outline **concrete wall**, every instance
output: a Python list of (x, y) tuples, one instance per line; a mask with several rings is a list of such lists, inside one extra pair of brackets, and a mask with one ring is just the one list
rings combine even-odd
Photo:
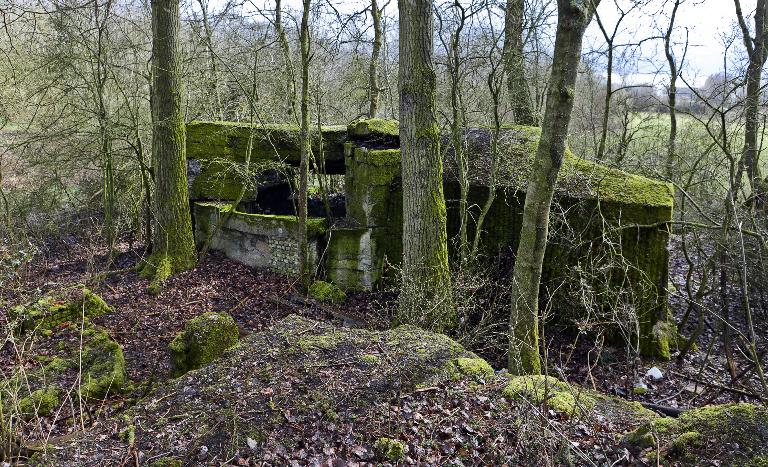
[[(251, 267), (264, 268), (290, 276), (297, 276), (298, 267), (298, 234), (296, 216), (280, 216), (234, 212), (227, 218), (228, 204), (198, 202), (194, 204), (195, 236), (199, 245), (210, 238), (210, 248), (221, 251), (228, 257)], [(316, 268), (324, 232), (324, 219), (309, 219), (309, 258), (312, 269)]]

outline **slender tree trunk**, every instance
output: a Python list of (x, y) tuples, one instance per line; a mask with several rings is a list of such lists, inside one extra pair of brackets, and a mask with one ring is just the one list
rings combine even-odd
[(204, 38), (209, 60), (209, 74), (208, 92), (214, 100), (214, 111), (217, 117), (222, 120), (224, 119), (222, 108), (218, 82), (218, 70), (216, 54), (213, 44), (213, 30), (210, 23), (208, 8), (209, 3), (204, 0), (197, 0), (202, 12)]
[(108, 76), (107, 51), (109, 40), (109, 31), (107, 23), (111, 13), (112, 1), (107, 1), (103, 6), (94, 1), (93, 10), (97, 36), (95, 53), (96, 64), (94, 77), (97, 109), (97, 117), (99, 128), (100, 152), (102, 159), (102, 176), (103, 182), (102, 190), (104, 222), (104, 230), (108, 251), (106, 268), (110, 268), (116, 240), (115, 209), (115, 186), (114, 163), (112, 152), (112, 139), (106, 97)]
[(460, 226), (459, 231), (459, 246), (458, 248), (461, 266), (468, 265), (470, 250), (468, 235), (468, 222), (469, 218), (468, 205), (468, 193), (469, 189), (468, 172), (468, 162), (464, 148), (464, 134), (466, 123), (462, 93), (461, 72), (460, 41), (462, 33), (466, 20), (466, 11), (458, 1), (453, 6), (457, 10), (458, 22), (455, 31), (451, 34), (448, 49), (448, 66), (450, 77), (451, 111), (451, 141), (454, 151), (454, 157), (457, 169), (457, 176), (460, 188), (459, 207)]
[(537, 126), (539, 122), (533, 107), (532, 99), (526, 78), (524, 60), (523, 28), (524, 24), (524, 0), (507, 0), (504, 31), (505, 36), (503, 50), (505, 59), (504, 64), (508, 90), (513, 114), (513, 119), (516, 124)]
[(547, 243), (549, 216), (555, 185), (565, 152), (568, 127), (574, 102), (575, 85), (583, 35), (600, 0), (589, 3), (578, 0), (558, 0), (558, 20), (552, 69), (541, 137), (527, 188), (520, 239), (513, 274), (508, 367), (512, 374), (537, 374), (541, 372), (538, 336), (538, 311), (539, 291), (543, 261)]
[(436, 116), (436, 77), (432, 59), (433, 35), (432, 28), (433, 14), (431, 0), (399, 0), (399, 53), (400, 133), (402, 160), (403, 207), (403, 285), (400, 296), (399, 321), (418, 323), (431, 329), (444, 329), (455, 324), (456, 317), (452, 299), (447, 247), (446, 210), (443, 188), (442, 157), (439, 149), (440, 133)]
[(276, 0), (275, 13), (275, 28), (282, 53), (285, 66), (286, 80), (287, 84), (286, 89), (288, 99), (287, 106), (288, 112), (295, 118), (297, 118), (296, 99), (297, 101), (297, 89), (294, 66), (290, 45), (282, 21), (282, 15), (281, 0)]
[(749, 55), (749, 61), (746, 75), (745, 126), (744, 146), (739, 166), (739, 174), (737, 182), (740, 182), (742, 172), (746, 170), (753, 197), (759, 199), (763, 197), (766, 191), (765, 184), (762, 178), (759, 161), (760, 148), (758, 143), (760, 134), (759, 121), (762, 69), (766, 59), (766, 17), (768, 13), (768, 0), (758, 0), (754, 16), (755, 38), (751, 37), (746, 27), (738, 0), (736, 2), (738, 19), (742, 27), (743, 39)]
[(180, 31), (179, 0), (151, 0), (153, 44), (152, 67), (153, 83), (152, 87), (153, 127), (152, 153), (156, 211), (153, 243), (154, 249), (142, 273), (154, 276), (153, 284), (156, 288), (169, 275), (192, 268), (196, 259), (191, 223), (185, 153), (185, 126), (182, 113), (182, 82), (180, 74), (179, 38)]
[(603, 106), (603, 110), (601, 126), (601, 134), (596, 158), (599, 161), (603, 160), (606, 150), (608, 128), (612, 95), (613, 94), (612, 83), (613, 59), (613, 45), (610, 41), (608, 45), (607, 71), (606, 86)]
[(310, 140), (309, 127), (310, 123), (309, 106), (309, 72), (310, 50), (309, 19), (311, 0), (303, 0), (303, 11), (300, 35), (301, 61), (301, 105), (300, 154), (298, 205), (299, 242), (299, 256), (300, 276), (304, 289), (308, 288), (310, 284), (310, 271), (308, 253), (307, 220), (308, 168), (309, 164)]
[(374, 38), (370, 65), (369, 66), (369, 99), (370, 97), (368, 117), (375, 118), (378, 113), (380, 91), (380, 86), (378, 76), (378, 68), (383, 41), (383, 32), (381, 18), (382, 11), (379, 8), (377, 0), (371, 0), (371, 12), (373, 21), (374, 33)]
[(668, 109), (670, 120), (670, 126), (666, 166), (666, 177), (671, 178), (673, 173), (676, 156), (677, 126), (676, 105), (676, 85), (678, 74), (677, 64), (672, 52), (671, 41), (677, 11), (680, 4), (680, 0), (675, 0), (668, 29), (664, 38), (665, 42), (665, 55), (668, 63), (670, 75), (670, 84), (668, 90)]

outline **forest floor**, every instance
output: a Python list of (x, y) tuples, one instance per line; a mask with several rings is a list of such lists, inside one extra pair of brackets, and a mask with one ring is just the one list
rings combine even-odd
[[(138, 250), (129, 250), (125, 244), (113, 263), (118, 271), (109, 274), (97, 285), (93, 285), (94, 266), (104, 260), (89, 244), (72, 242), (51, 253), (40, 256), (23, 272), (18, 290), (26, 293), (6, 296), (6, 303), (21, 302), (30, 298), (29, 291), (40, 297), (46, 294), (65, 295), (84, 285), (92, 286), (116, 311), (94, 319), (95, 324), (103, 326), (124, 349), (129, 380), (143, 383), (133, 394), (111, 394), (86, 423), (92, 425), (122, 411), (146, 394), (146, 388), (169, 379), (168, 345), (189, 319), (208, 311), (227, 312), (235, 319), (243, 335), (265, 331), (291, 313), (343, 327), (353, 321), (367, 329), (382, 330), (389, 327), (394, 306), (392, 293), (352, 293), (344, 304), (334, 307), (298, 301), (294, 280), (267, 271), (250, 269), (216, 253), (208, 254), (195, 269), (175, 276), (166, 282), (161, 293), (155, 297), (147, 292), (147, 281), (136, 274), (132, 268), (140, 258)], [(686, 409), (714, 403), (739, 402), (759, 402), (756, 378), (746, 365), (737, 369), (747, 375), (734, 382), (717, 350), (718, 342), (712, 339), (715, 329), (709, 324), (700, 344), (681, 361), (659, 362), (628, 358), (623, 348), (595, 344), (594, 339), (576, 337), (571, 331), (550, 329), (548, 337), (548, 372), (561, 379), (607, 394), (673, 409)], [(443, 386), (427, 393), (414, 395), (408, 409), (432, 418), (463, 412), (487, 412), (488, 397), (468, 394), (461, 384), (455, 387)], [(630, 454), (614, 444), (616, 436), (634, 428), (637, 423), (616, 419), (606, 421), (600, 426), (569, 426), (570, 439), (581, 449), (595, 450), (597, 458), (617, 460)], [(49, 419), (42, 420), (45, 436), (55, 438), (80, 429), (86, 422)], [(0, 350), (0, 368), (35, 364), (7, 341)], [(503, 360), (503, 354), (481, 354), (499, 371)], [(679, 279), (684, 272), (681, 262), (673, 260), (671, 276)], [(658, 367), (663, 374), (658, 380), (645, 375), (651, 367)], [(634, 394), (633, 387), (641, 381), (649, 388), (645, 394)], [(673, 298), (673, 314), (683, 313), (679, 299)], [(456, 430), (453, 424), (442, 426), (437, 421), (435, 429)], [(551, 412), (550, 417), (559, 424), (561, 416)], [(444, 406), (434, 400), (445, 396)]]

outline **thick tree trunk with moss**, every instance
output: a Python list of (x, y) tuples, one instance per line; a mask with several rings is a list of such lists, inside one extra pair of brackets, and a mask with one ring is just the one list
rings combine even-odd
[(558, 0), (558, 20), (553, 62), (541, 137), (527, 187), (519, 246), (517, 252), (513, 275), (508, 366), (512, 374), (537, 374), (541, 372), (538, 332), (538, 311), (539, 291), (543, 261), (547, 243), (549, 216), (555, 185), (564, 157), (567, 133), (574, 101), (575, 86), (583, 36), (585, 30), (599, 1), (585, 2), (578, 0)]
[(153, 35), (152, 76), (152, 105), (153, 127), (152, 154), (156, 210), (153, 234), (153, 253), (147, 261), (143, 271), (145, 275), (154, 277), (153, 287), (157, 288), (160, 282), (172, 274), (192, 268), (197, 260), (192, 231), (185, 157), (185, 126), (181, 109), (182, 83), (180, 72), (179, 36), (180, 32), (179, 0), (152, 0), (152, 31)]
[(433, 63), (432, 3), (427, 0), (399, 0), (399, 57), (400, 137), (402, 160), (403, 206), (403, 282), (400, 297), (399, 321), (419, 324), (430, 329), (444, 329), (453, 325), (456, 317), (452, 301), (448, 261), (445, 200), (443, 190), (442, 160), (439, 148), (440, 134), (435, 110), (436, 78)]
[(378, 113), (380, 91), (381, 93), (378, 76), (378, 67), (383, 41), (383, 31), (381, 17), (382, 12), (379, 8), (377, 0), (371, 0), (371, 11), (373, 23), (374, 35), (372, 50), (371, 61), (369, 65), (369, 107), (368, 118), (376, 118)]
[(307, 210), (309, 153), (310, 149), (309, 120), (309, 68), (310, 52), (309, 19), (311, 0), (303, 0), (303, 11), (300, 35), (301, 63), (301, 103), (300, 154), (298, 206), (299, 242), (299, 271), (302, 284), (305, 290), (309, 287), (311, 273), (309, 265), (307, 227)]
[(523, 40), (524, 10), (524, 0), (507, 0), (506, 5), (504, 36), (504, 65), (507, 82), (507, 86), (513, 114), (514, 123), (518, 124), (535, 126), (539, 123), (534, 110), (531, 96), (526, 79), (524, 63), (524, 44)]

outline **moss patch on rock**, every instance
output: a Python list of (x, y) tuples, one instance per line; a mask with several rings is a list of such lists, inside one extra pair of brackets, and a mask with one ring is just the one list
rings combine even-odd
[(595, 405), (595, 401), (583, 390), (550, 376), (538, 375), (522, 376), (512, 378), (503, 390), (503, 394), (512, 399), (525, 399), (537, 405), (546, 404), (556, 411), (570, 415), (575, 415), (591, 409)]
[(110, 392), (120, 391), (126, 383), (126, 365), (125, 358), (120, 345), (116, 342), (103, 330), (93, 328), (87, 331), (88, 345), (84, 347), (81, 359), (82, 381), (81, 391), (84, 397), (92, 399), (101, 399)]
[(10, 314), (11, 321), (23, 332), (34, 330), (45, 332), (68, 322), (79, 322), (84, 318), (94, 318), (112, 312), (113, 308), (109, 305), (98, 295), (87, 288), (81, 288), (73, 301), (65, 301), (49, 296), (44, 297), (31, 304), (17, 306), (11, 309)]
[(51, 413), (59, 406), (60, 402), (59, 396), (60, 390), (55, 387), (46, 387), (48, 388), (39, 389), (31, 392), (30, 395), (23, 398), (19, 401), (18, 405), (19, 413), (26, 417), (43, 416)]
[(405, 444), (401, 441), (385, 437), (377, 439), (374, 448), (379, 458), (393, 462), (398, 462), (403, 460), (405, 456)]
[(342, 304), (346, 299), (346, 293), (333, 284), (325, 281), (317, 280), (311, 284), (308, 290), (309, 296), (321, 302), (336, 304)]
[[(0, 381), (0, 407), (5, 416), (18, 415), (26, 419), (53, 414), (62, 405), (101, 401), (109, 394), (123, 391), (127, 383), (126, 362), (122, 349), (106, 330), (95, 325), (87, 319), (78, 323), (65, 323), (48, 332), (34, 334), (30, 339), (30, 353), (40, 352), (31, 358), (37, 363), (31, 368), (16, 367), (9, 372), (8, 377)], [(90, 299), (86, 295), (84, 301), (79, 304), (68, 303), (63, 306), (85, 310), (95, 315), (112, 309), (102, 301)], [(73, 399), (67, 401), (65, 397)]]
[[(656, 458), (663, 463), (693, 463), (701, 459), (709, 459), (723, 462), (729, 465), (749, 465), (756, 458), (768, 455), (768, 408), (745, 403), (710, 406), (688, 410), (682, 413), (679, 418), (660, 418), (645, 424), (626, 436), (625, 442), (635, 450), (649, 450), (649, 457)], [(725, 443), (733, 447), (727, 450), (720, 449)]]
[(209, 312), (192, 319), (185, 326), (184, 330), (177, 334), (169, 346), (171, 355), (172, 375), (178, 377), (189, 371), (199, 368), (210, 363), (223, 354), (225, 350), (237, 344), (239, 337), (239, 331), (236, 323), (232, 317), (225, 313), (219, 313)]

